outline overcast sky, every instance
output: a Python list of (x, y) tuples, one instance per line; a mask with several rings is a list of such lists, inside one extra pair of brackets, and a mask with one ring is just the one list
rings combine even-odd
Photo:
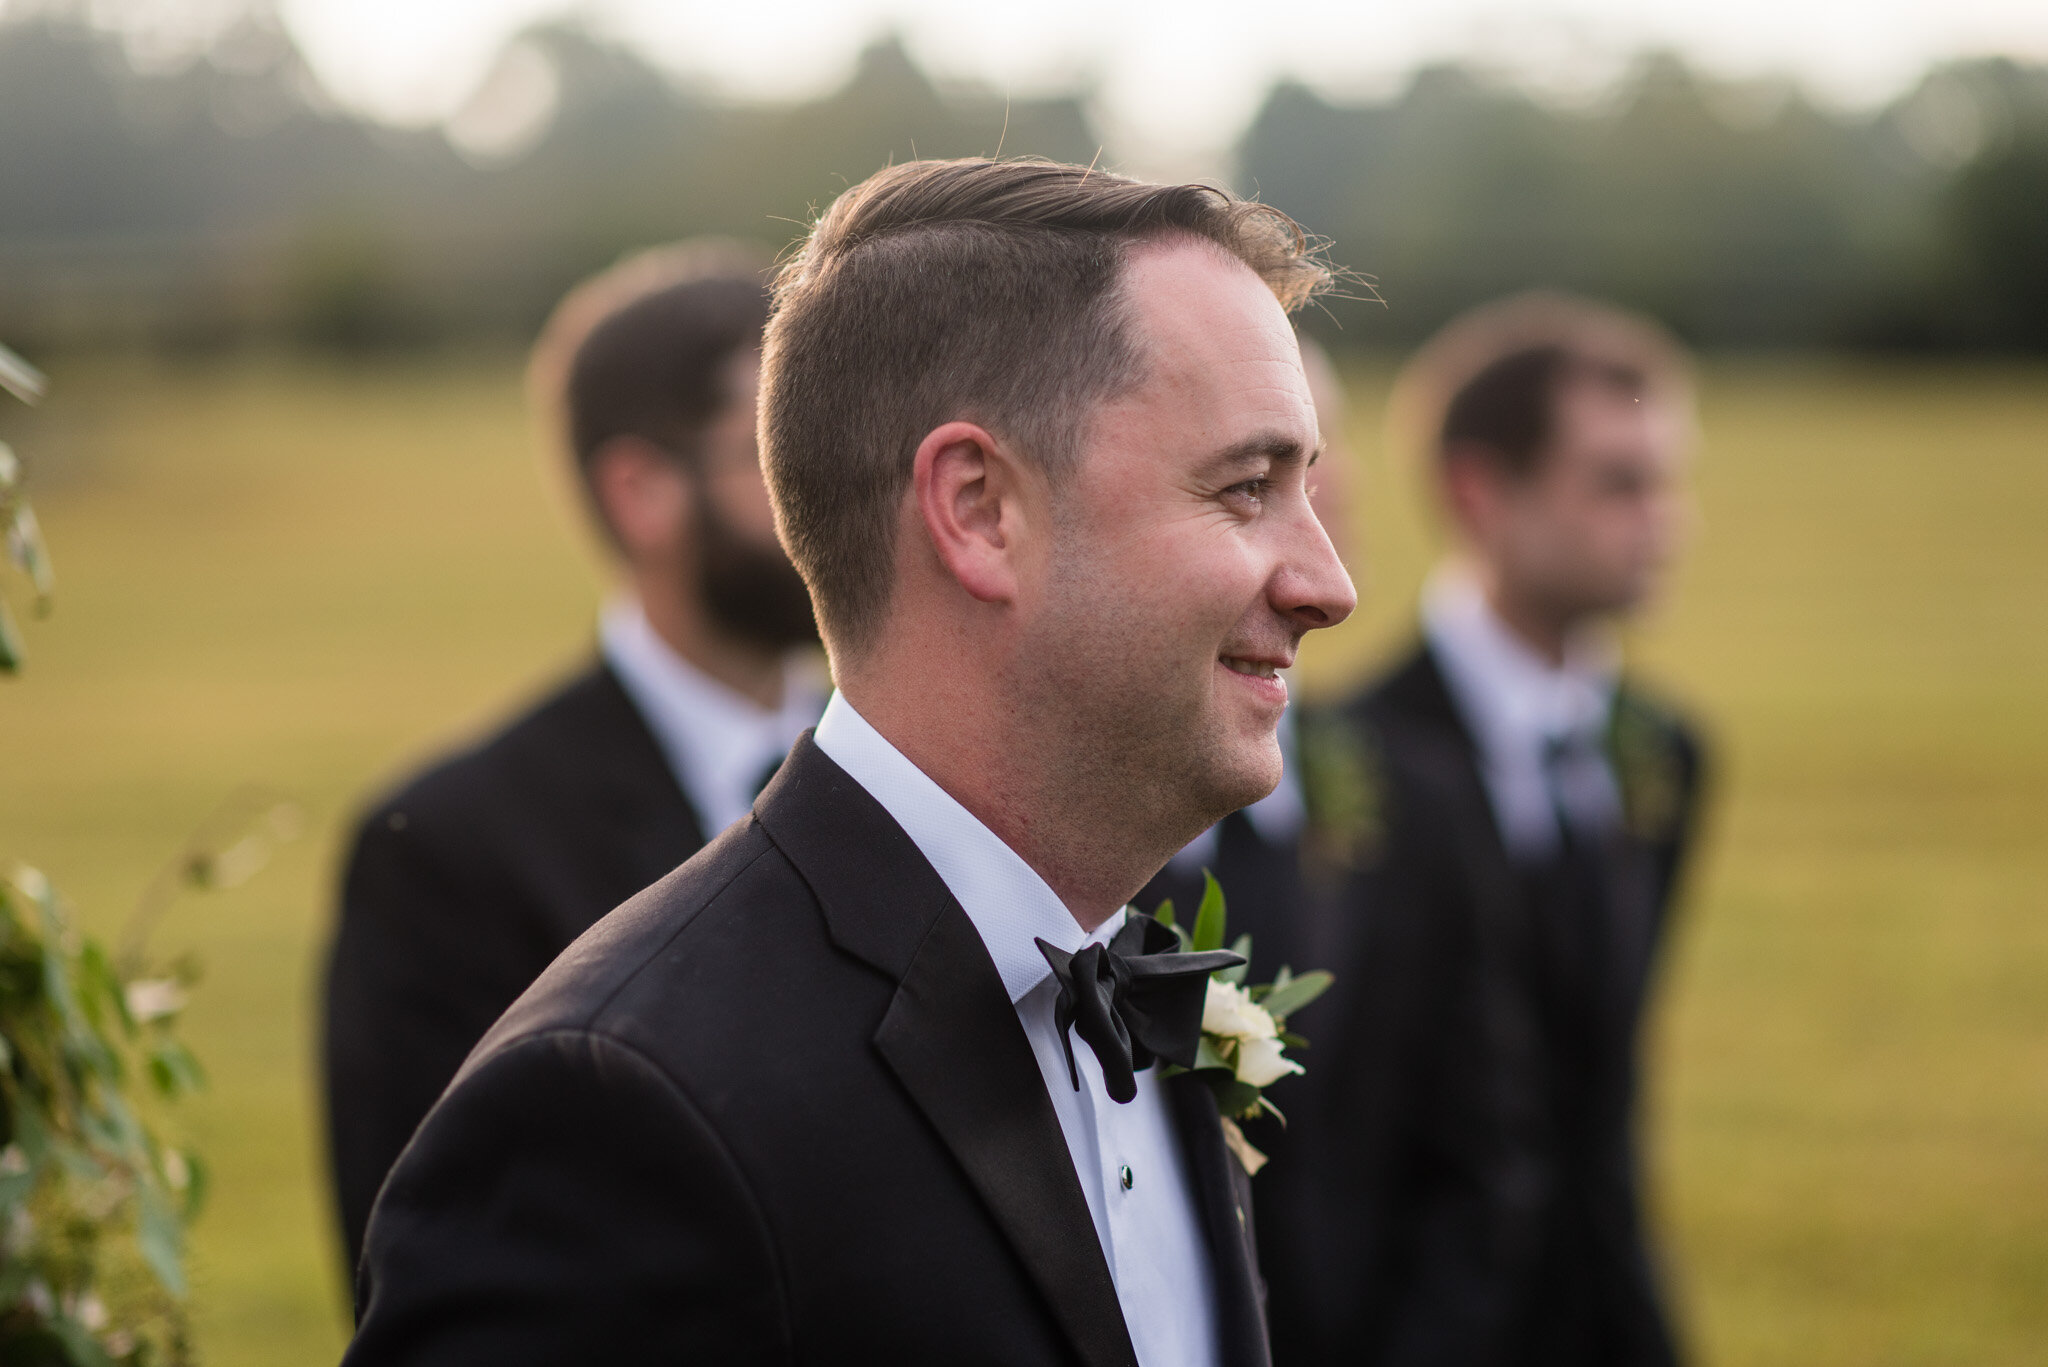
[[(1677, 47), (1708, 68), (1735, 75), (1792, 74), (1830, 100), (1852, 105), (1880, 102), (1936, 58), (1997, 52), (2048, 60), (2048, 0), (1560, 0), (1519, 4), (1458, 0), (845, 0), (276, 0), (284, 18), (324, 80), (344, 101), (391, 119), (426, 122), (448, 115), (476, 87), (502, 40), (534, 20), (572, 11), (639, 45), (661, 61), (744, 97), (816, 92), (842, 77), (860, 44), (893, 26), (937, 73), (977, 77), (1022, 95), (1092, 77), (1108, 130), (1121, 145), (1195, 154), (1230, 142), (1274, 76), (1290, 72), (1338, 94), (1386, 90), (1418, 63), (1444, 56), (1476, 56), (1568, 90), (1597, 83), (1626, 54), (1656, 43)], [(239, 0), (126, 0), (203, 11)]]

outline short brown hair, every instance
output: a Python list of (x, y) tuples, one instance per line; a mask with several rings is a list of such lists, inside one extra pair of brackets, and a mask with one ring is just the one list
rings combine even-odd
[(1417, 354), (1395, 386), (1394, 420), (1437, 461), (1452, 455), (1475, 455), (1520, 478), (1535, 472), (1552, 445), (1558, 399), (1566, 391), (1584, 384), (1622, 396), (1690, 405), (1690, 368), (1681, 346), (1653, 321), (1595, 302), (1553, 292), (1529, 292), (1477, 308), (1450, 323)]
[(1086, 421), (1095, 406), (1137, 381), (1142, 360), (1128, 336), (1116, 289), (1128, 251), (1136, 243), (1178, 237), (1206, 240), (1246, 263), (1290, 310), (1328, 286), (1331, 276), (1303, 229), (1281, 211), (1204, 185), (1153, 185), (1083, 167), (1030, 160), (916, 161), (887, 168), (839, 196), (778, 276), (762, 377), (762, 454), (784, 542), (812, 592), (821, 625), (835, 648), (857, 651), (871, 640), (886, 611), (891, 587), (897, 512), (920, 440), (944, 421), (972, 420), (1013, 441), (1057, 481), (1070, 471)]
[(534, 348), (528, 371), (530, 391), (573, 463), (582, 494), (603, 526), (591, 485), (592, 463), (607, 442), (619, 436), (638, 436), (683, 462), (695, 459), (703, 432), (730, 400), (723, 383), (724, 364), (735, 355), (759, 346), (769, 310), (768, 265), (759, 253), (722, 241), (699, 241), (642, 251), (574, 288), (555, 309)]

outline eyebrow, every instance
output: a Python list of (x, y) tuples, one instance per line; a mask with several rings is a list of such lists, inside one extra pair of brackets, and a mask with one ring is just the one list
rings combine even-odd
[(1254, 435), (1216, 452), (1203, 462), (1201, 472), (1205, 475), (1220, 476), (1234, 469), (1252, 465), (1262, 460), (1283, 464), (1301, 461), (1308, 466), (1313, 466), (1321, 455), (1321, 446), (1308, 452), (1304, 461), (1301, 443), (1289, 436), (1274, 431)]

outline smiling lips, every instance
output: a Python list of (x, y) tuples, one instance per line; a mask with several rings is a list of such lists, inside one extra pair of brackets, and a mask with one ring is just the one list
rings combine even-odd
[(1279, 671), (1286, 667), (1285, 663), (1244, 657), (1222, 656), (1220, 661), (1226, 669), (1242, 676), (1264, 680), (1272, 680), (1285, 686), (1279, 678)]

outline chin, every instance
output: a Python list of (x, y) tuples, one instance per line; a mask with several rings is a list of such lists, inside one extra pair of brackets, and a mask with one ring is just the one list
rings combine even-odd
[(1276, 737), (1269, 732), (1260, 740), (1242, 741), (1219, 752), (1209, 774), (1207, 788), (1216, 811), (1213, 821), (1259, 801), (1274, 791), (1283, 776), (1283, 759)]

